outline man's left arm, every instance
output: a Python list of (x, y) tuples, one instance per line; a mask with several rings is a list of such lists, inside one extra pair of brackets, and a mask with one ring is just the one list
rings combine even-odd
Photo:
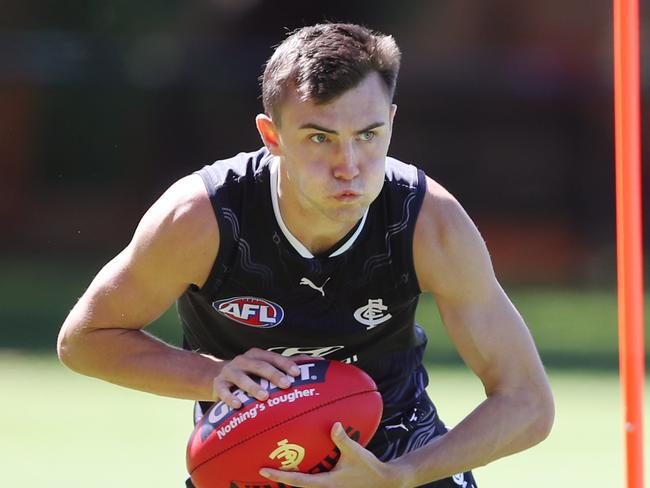
[(302, 487), (413, 487), (485, 465), (499, 458), (528, 448), (542, 441), (549, 433), (553, 422), (554, 406), (548, 381), (531, 336), (523, 320), (497, 281), (486, 246), (478, 231), (458, 202), (438, 184), (428, 178), (428, 187), (416, 227), (414, 242), (414, 260), (420, 288), (434, 296), (446, 329), (462, 358), (482, 381), (487, 398), (455, 427), (429, 444), (387, 463), (381, 463), (369, 452), (348, 438), (336, 425), (333, 429), (332, 438), (341, 451), (341, 458), (332, 472), (315, 475), (269, 471), (271, 479)]
[(462, 358), (484, 384), (486, 399), (453, 429), (430, 444), (390, 463), (402, 473), (413, 473), (404, 486), (415, 486), (484, 465), (499, 458), (528, 448), (542, 441), (549, 433), (554, 419), (554, 405), (548, 381), (531, 336), (523, 320), (497, 281), (486, 246), (477, 229), (457, 201), (437, 183), (428, 179), (428, 188), (416, 229), (414, 248), (416, 269), (421, 288), (433, 294), (446, 329)]

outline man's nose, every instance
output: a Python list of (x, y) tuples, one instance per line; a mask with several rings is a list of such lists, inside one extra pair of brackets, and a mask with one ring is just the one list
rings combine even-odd
[(359, 169), (358, 156), (355, 148), (353, 144), (350, 143), (341, 145), (334, 170), (334, 176), (339, 179), (350, 180), (359, 175)]

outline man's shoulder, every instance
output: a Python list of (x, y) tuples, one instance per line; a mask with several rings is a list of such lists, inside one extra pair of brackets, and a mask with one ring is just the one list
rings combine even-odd
[(414, 189), (423, 183), (423, 176), (417, 166), (404, 162), (393, 157), (386, 156), (385, 174), (387, 182), (395, 186), (406, 187)]
[(411, 191), (415, 191), (422, 196), (422, 210), (427, 214), (437, 220), (446, 216), (453, 218), (464, 212), (459, 203), (452, 194), (437, 181), (425, 174), (425, 172), (415, 164), (404, 162), (392, 157), (386, 157), (386, 179), (390, 187), (406, 189)]
[(157, 273), (163, 270), (168, 274), (172, 274), (184, 283), (201, 284), (206, 278), (218, 247), (219, 233), (209, 199), (201, 179), (196, 175), (189, 175), (173, 183), (154, 203), (143, 216), (125, 253), (134, 268), (148, 270), (147, 273)]
[(439, 183), (428, 177), (426, 177), (426, 190), (422, 206), (415, 229), (414, 246), (414, 253), (417, 273), (424, 290), (434, 290), (439, 288), (432, 283), (443, 281), (453, 274), (458, 274), (484, 255), (484, 244), (475, 225), (465, 210), (455, 197)]
[(425, 175), (425, 184), (426, 190), (423, 200), (422, 209), (420, 216), (421, 223), (420, 227), (426, 228), (429, 232), (428, 239), (432, 238), (431, 231), (438, 238), (433, 240), (447, 241), (446, 237), (454, 234), (471, 222), (465, 211), (456, 198), (444, 187), (440, 183)]
[(265, 147), (252, 152), (241, 152), (229, 158), (218, 160), (210, 164), (205, 166), (196, 172), (203, 180), (210, 193), (218, 188), (246, 181), (255, 181), (260, 179), (268, 169), (273, 157)]
[(178, 180), (170, 186), (148, 211), (150, 223), (157, 227), (158, 233), (163, 232), (178, 236), (179, 238), (202, 235), (210, 228), (210, 224), (214, 219), (211, 203), (205, 186), (200, 177), (194, 173)]
[(422, 171), (414, 165), (406, 163), (391, 157), (386, 157), (384, 186), (381, 193), (379, 199), (392, 214), (393, 218), (397, 218), (399, 222), (415, 221), (416, 217), (420, 211), (426, 188), (426, 177)]

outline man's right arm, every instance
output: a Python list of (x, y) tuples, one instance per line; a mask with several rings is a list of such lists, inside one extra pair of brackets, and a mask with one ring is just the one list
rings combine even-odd
[(280, 386), (285, 373), (292, 373), (293, 361), (267, 351), (253, 349), (231, 361), (222, 361), (213, 357), (183, 350), (162, 342), (144, 331), (144, 327), (162, 315), (191, 284), (202, 286), (206, 281), (216, 257), (219, 244), (219, 231), (212, 206), (200, 176), (192, 175), (180, 180), (170, 187), (146, 213), (139, 224), (129, 245), (100, 271), (65, 320), (58, 338), (58, 353), (62, 362), (75, 371), (127, 387), (165, 396), (198, 400), (223, 399), (233, 406), (238, 406), (230, 393), (230, 386), (238, 386), (261, 399), (265, 399), (248, 375), (253, 374), (267, 378)]

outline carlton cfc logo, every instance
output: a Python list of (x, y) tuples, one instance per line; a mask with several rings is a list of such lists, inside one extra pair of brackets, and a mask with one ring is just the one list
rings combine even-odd
[(212, 305), (217, 312), (237, 322), (248, 326), (260, 328), (269, 328), (277, 326), (283, 320), (284, 314), (282, 307), (270, 301), (255, 297), (245, 296), (243, 297), (235, 297), (213, 302)]

